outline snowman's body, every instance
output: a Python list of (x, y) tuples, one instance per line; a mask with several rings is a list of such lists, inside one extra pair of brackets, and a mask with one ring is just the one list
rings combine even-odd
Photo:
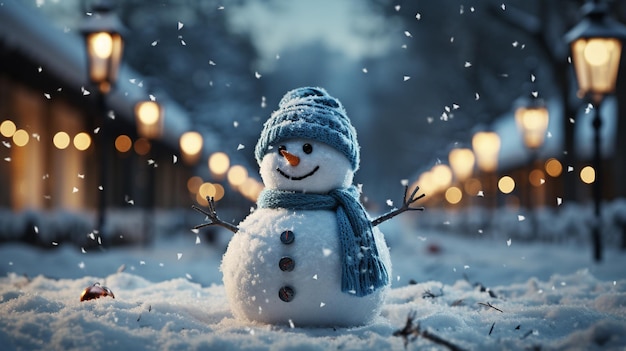
[[(380, 288), (365, 296), (356, 296), (350, 292), (342, 292), (340, 244), (336, 212), (327, 210), (305, 210), (299, 211), (283, 208), (258, 208), (239, 224), (239, 229), (230, 242), (222, 262), (223, 279), (232, 312), (236, 318), (274, 324), (292, 324), (298, 326), (351, 326), (367, 324), (380, 313), (387, 286)], [(288, 160), (277, 149), (264, 156), (260, 171), (266, 187), (290, 191), (325, 193), (336, 188), (350, 186), (353, 176), (348, 160), (340, 153), (325, 144), (307, 140), (298, 139), (285, 142), (280, 146), (292, 152), (299, 160), (297, 165), (290, 165)], [(391, 266), (389, 251), (381, 232), (374, 228), (377, 251), (390, 276)], [(304, 145), (312, 145), (314, 151), (309, 155), (301, 151)], [(312, 175), (301, 178), (315, 169)]]
[[(240, 229), (230, 242), (222, 264), (224, 283), (233, 313), (237, 318), (274, 324), (292, 324), (298, 326), (350, 326), (366, 324), (379, 315), (386, 287), (366, 296), (358, 297), (341, 291), (341, 270), (335, 213), (331, 211), (292, 211), (285, 209), (257, 209), (240, 224)], [(382, 259), (390, 266), (389, 252), (380, 232), (376, 229), (377, 247)], [(279, 261), (286, 258), (293, 260), (293, 267), (280, 267)], [(292, 289), (294, 295), (280, 297), (281, 289)], [(286, 231), (294, 237), (292, 242), (281, 240)]]

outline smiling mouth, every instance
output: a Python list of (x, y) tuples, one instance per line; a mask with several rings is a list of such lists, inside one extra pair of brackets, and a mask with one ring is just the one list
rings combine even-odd
[(313, 170), (306, 174), (301, 176), (293, 176), (289, 175), (283, 171), (279, 168), (276, 169), (281, 175), (290, 180), (301, 180), (306, 178), (314, 174), (319, 168), (319, 166), (316, 166)]

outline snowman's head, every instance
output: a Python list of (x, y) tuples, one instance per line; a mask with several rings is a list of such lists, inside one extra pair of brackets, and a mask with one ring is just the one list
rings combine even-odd
[(297, 138), (283, 141), (278, 144), (270, 146), (269, 150), (264, 156), (260, 165), (260, 173), (265, 186), (270, 189), (317, 193), (326, 193), (334, 189), (349, 187), (352, 183), (354, 174), (350, 162), (341, 152), (326, 144), (314, 140)]
[[(321, 88), (305, 87), (292, 90), (285, 94), (279, 103), (279, 107), (265, 123), (255, 149), (255, 156), (261, 168), (261, 173), (266, 187), (278, 187), (285, 190), (325, 192), (341, 186), (350, 185), (354, 174), (358, 168), (360, 156), (356, 133), (341, 103)], [(278, 169), (281, 162), (286, 162), (294, 173), (288, 173), (280, 166), (281, 171), (287, 175), (287, 183), (276, 177), (270, 177), (269, 168), (282, 177)], [(298, 158), (297, 165), (291, 165), (288, 161), (293, 154)], [(325, 171), (322, 163), (315, 163), (315, 159), (328, 163), (330, 169)], [(301, 173), (310, 160), (312, 168)], [(320, 167), (312, 174), (307, 176), (316, 166)], [(310, 145), (313, 147), (312, 153), (307, 154)], [(281, 153), (280, 148), (287, 150)], [(309, 185), (304, 183), (316, 183)]]

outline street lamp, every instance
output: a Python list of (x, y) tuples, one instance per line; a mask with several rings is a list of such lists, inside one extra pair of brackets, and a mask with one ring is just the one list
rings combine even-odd
[(101, 125), (99, 132), (101, 157), (100, 162), (100, 193), (98, 215), (98, 227), (99, 235), (103, 234), (106, 222), (106, 216), (105, 209), (107, 201), (107, 173), (109, 169), (109, 153), (106, 146), (110, 143), (106, 112), (105, 95), (109, 93), (116, 82), (122, 55), (123, 43), (122, 33), (125, 29), (115, 14), (111, 12), (112, 7), (108, 1), (100, 0), (93, 4), (91, 15), (85, 19), (80, 29), (85, 39), (87, 59), (87, 73), (89, 80), (97, 89), (97, 103), (101, 116)]
[[(472, 146), (479, 169), (486, 174), (489, 179), (486, 183), (487, 188), (487, 193), (492, 194), (496, 194), (495, 187), (495, 173), (497, 169), (499, 152), (501, 143), (500, 138), (497, 133), (484, 131), (482, 132), (477, 132), (472, 139)], [(494, 195), (492, 206), (495, 207), (496, 198)]]
[(601, 140), (600, 130), (602, 122), (599, 112), (602, 101), (606, 95), (612, 94), (615, 89), (621, 53), (622, 43), (626, 38), (626, 27), (618, 22), (607, 16), (607, 5), (596, 0), (583, 5), (584, 18), (565, 35), (565, 40), (569, 43), (579, 89), (578, 97), (589, 99), (596, 106), (592, 124), (594, 129), (594, 157), (593, 164), (596, 174), (593, 188), (595, 221), (592, 232), (592, 238), (594, 249), (594, 258), (597, 262), (602, 260), (602, 248), (600, 227), (601, 217), (602, 178), (601, 159)]
[(201, 155), (203, 144), (203, 138), (201, 134), (195, 131), (189, 131), (182, 134), (179, 140), (179, 143), (183, 158), (183, 161), (188, 164), (192, 165), (196, 163)]
[(461, 183), (468, 179), (472, 174), (474, 167), (475, 162), (475, 158), (474, 154), (472, 150), (468, 148), (456, 148), (451, 150), (448, 157), (450, 165), (454, 174), (455, 178)]
[(542, 99), (532, 98), (524, 98), (518, 99), (516, 104), (515, 115), (516, 124), (522, 135), (525, 146), (530, 150), (534, 152), (542, 146), (544, 141), (549, 121), (549, 113)]
[(116, 82), (123, 51), (123, 37), (124, 27), (116, 15), (111, 11), (112, 7), (109, 1), (101, 0), (94, 3), (91, 15), (82, 24), (81, 28), (86, 44), (88, 65), (88, 73), (90, 81), (96, 85), (101, 93), (107, 94)]
[[(532, 96), (530, 97), (522, 97), (517, 100), (515, 104), (515, 118), (517, 126), (522, 136), (524, 144), (530, 152), (530, 162), (531, 170), (527, 171), (530, 179), (539, 148), (543, 145), (549, 121), (549, 113), (542, 99)], [(531, 208), (533, 207), (533, 201), (531, 193), (532, 189), (526, 183), (527, 191), (525, 192), (527, 205)]]
[(160, 137), (163, 131), (163, 124), (164, 120), (163, 115), (163, 109), (161, 105), (155, 101), (141, 101), (135, 105), (135, 113), (138, 133), (143, 137), (152, 139)]

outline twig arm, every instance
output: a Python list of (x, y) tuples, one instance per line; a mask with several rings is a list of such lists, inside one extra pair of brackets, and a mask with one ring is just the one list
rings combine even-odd
[(237, 233), (239, 229), (238, 227), (232, 224), (219, 219), (215, 207), (215, 202), (213, 197), (206, 196), (208, 203), (208, 211), (205, 210), (193, 205), (192, 206), (193, 209), (207, 216), (210, 222), (201, 224), (194, 227), (193, 229), (200, 229), (208, 226), (215, 225), (220, 226), (229, 230), (233, 232), (233, 233)]
[(416, 195), (419, 190), (419, 186), (416, 186), (409, 197), (407, 199), (408, 185), (405, 185), (404, 190), (403, 205), (399, 208), (398, 208), (378, 217), (372, 221), (372, 226), (376, 226), (404, 212), (409, 211), (422, 211), (425, 209), (422, 207), (411, 207), (411, 205), (425, 196), (425, 194)]

